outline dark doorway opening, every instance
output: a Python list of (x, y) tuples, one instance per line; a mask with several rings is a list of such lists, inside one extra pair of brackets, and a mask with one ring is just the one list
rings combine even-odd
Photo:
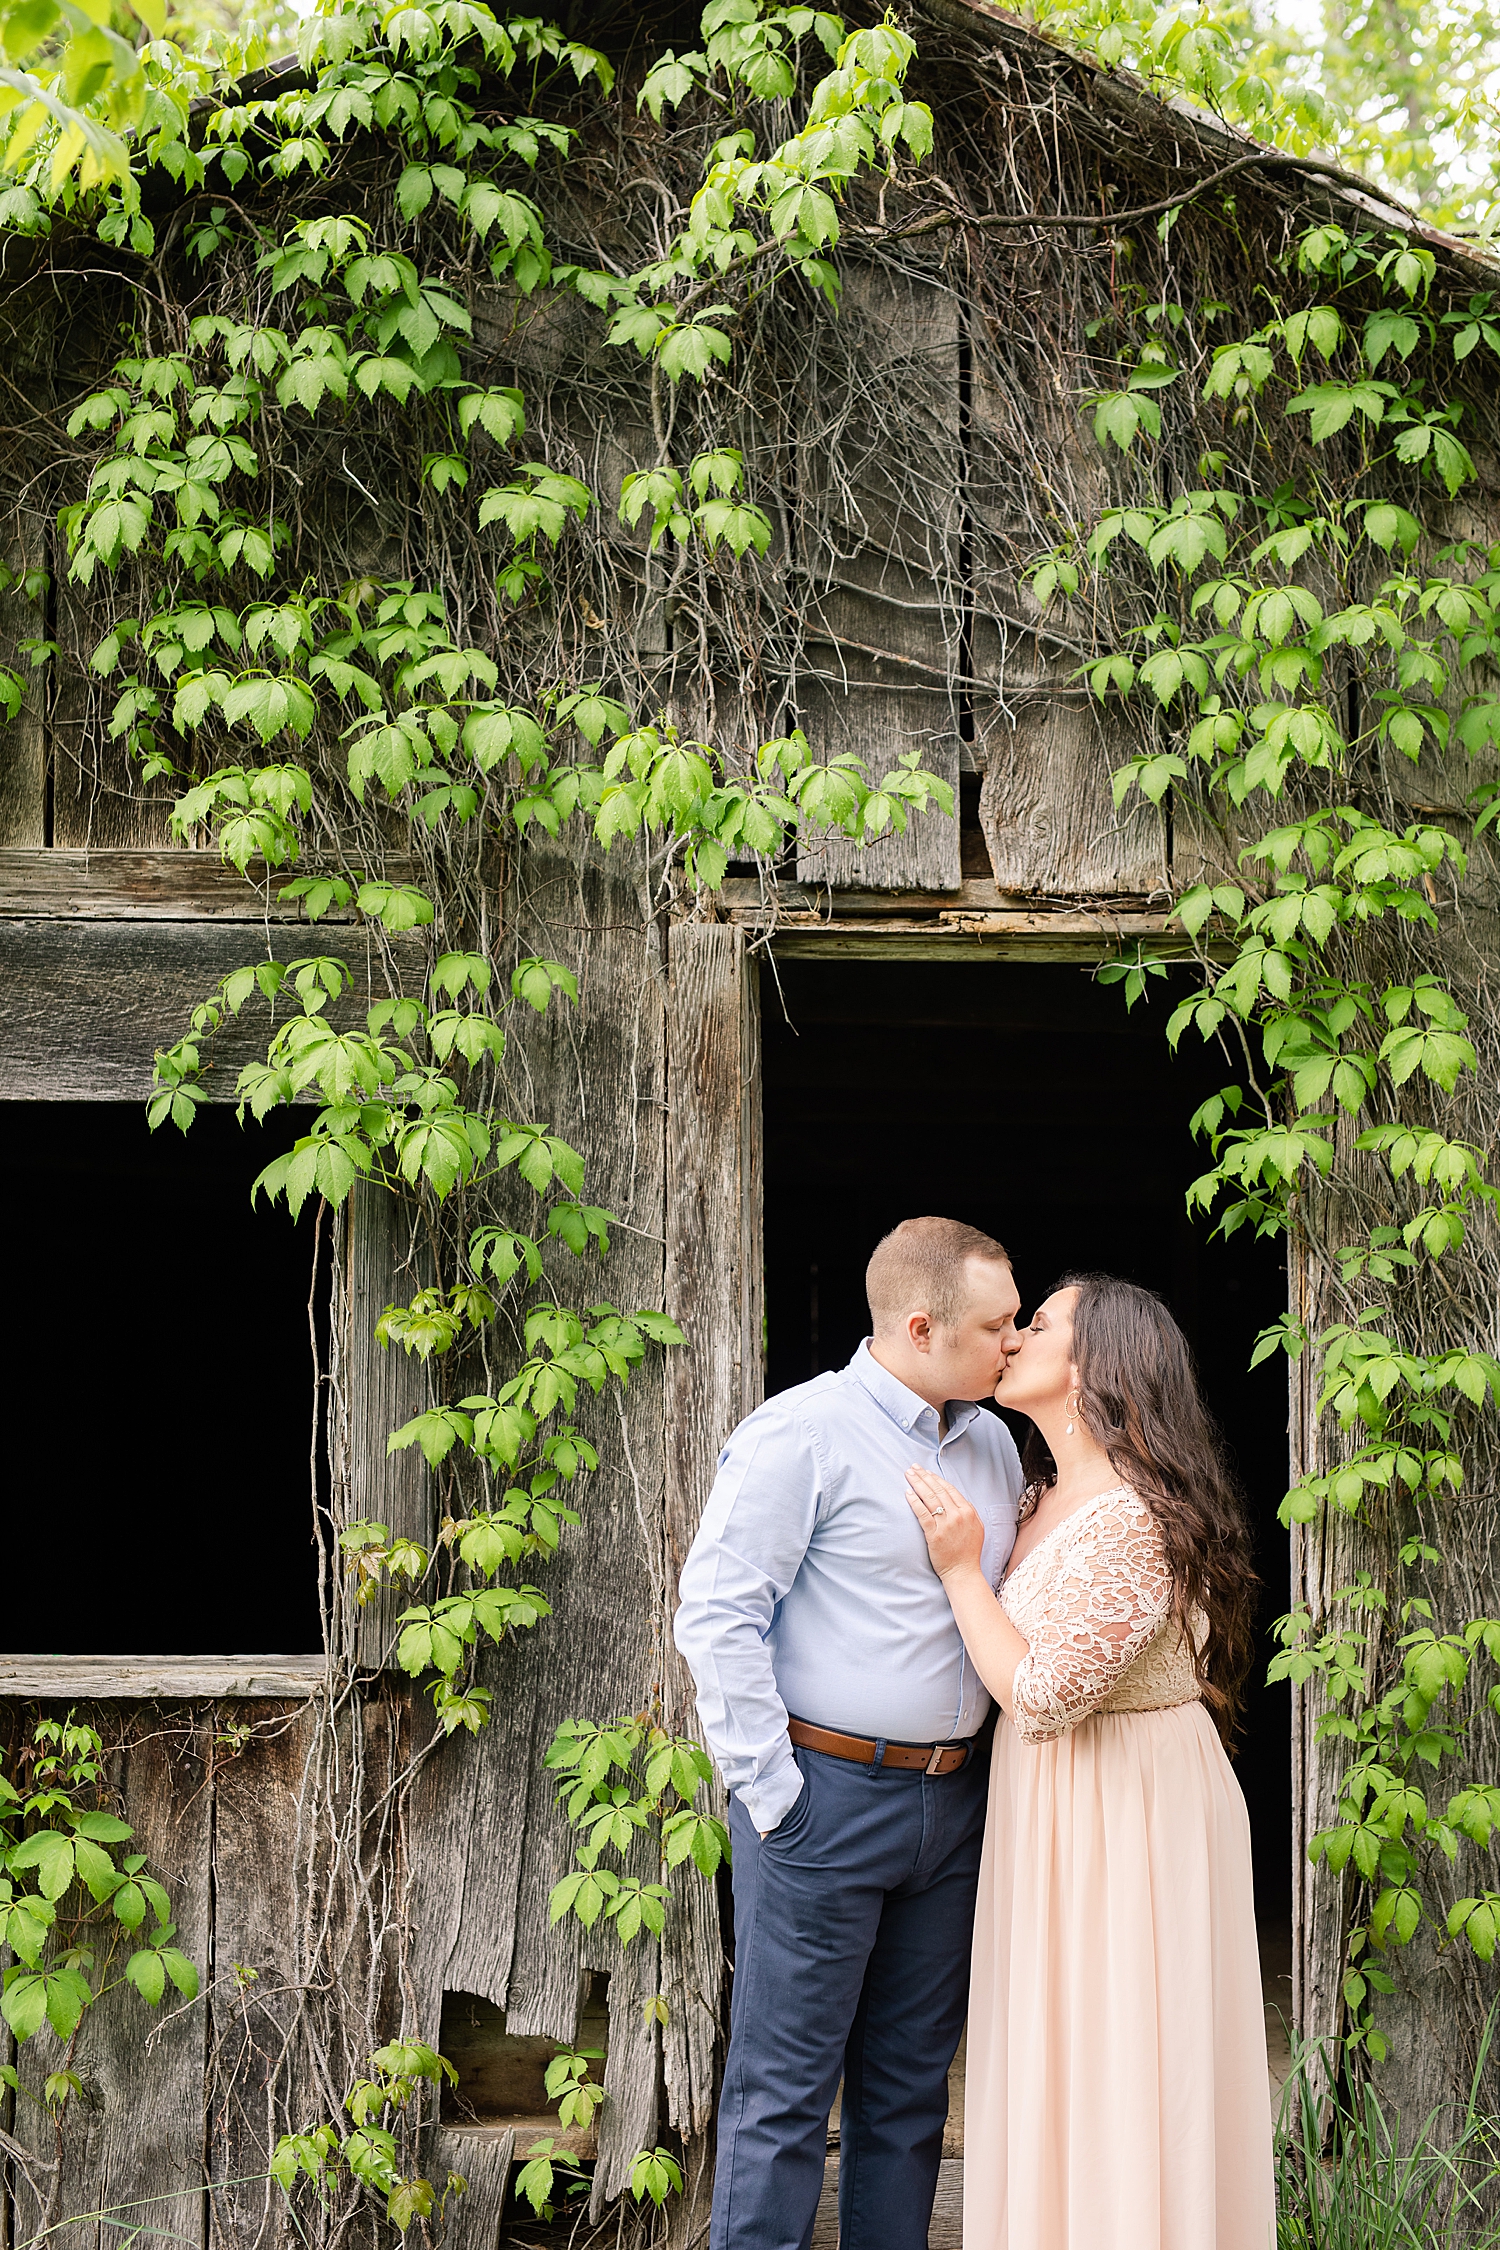
[(315, 1653), (322, 1642), (310, 1478), (314, 1367), (308, 1312), (326, 1329), (329, 1241), (314, 1287), (312, 1205), (295, 1226), (281, 1207), (249, 1204), (254, 1177), (307, 1126), (289, 1112), (241, 1129), (231, 1109), (206, 1107), (185, 1137), (170, 1127), (150, 1135), (140, 1103), (0, 1103), (0, 1167), (11, 1186), (10, 1263), (0, 1342), (13, 1407), (7, 1465), (14, 1531), (29, 1557), (29, 1628), (9, 1637), (29, 1655)]
[[(1279, 1357), (1249, 1372), (1253, 1340), (1285, 1309), (1285, 1265), (1279, 1243), (1210, 1239), (1207, 1225), (1187, 1219), (1183, 1192), (1208, 1163), (1186, 1122), (1201, 1100), (1233, 1078), (1222, 1055), (1190, 1037), (1174, 1059), (1163, 1035), (1172, 1000), (1164, 982), (1128, 1014), (1120, 992), (1075, 966), (1005, 962), (791, 962), (763, 974), (767, 1387), (773, 1393), (845, 1363), (868, 1329), (863, 1272), (876, 1240), (902, 1217), (928, 1211), (965, 1219), (1009, 1247), (1026, 1312), (1070, 1266), (1109, 1270), (1162, 1292), (1189, 1337), (1248, 1494), (1261, 1575), (1263, 1655), (1271, 1655), (1270, 1622), (1288, 1607), (1288, 1548), (1275, 1512), (1288, 1484), (1286, 1364)], [(1254, 1831), (1258, 1912), (1272, 1955), (1290, 1923), (1290, 1690), (1264, 1687), (1264, 1662), (1253, 1676), (1247, 1724), (1236, 1762)]]

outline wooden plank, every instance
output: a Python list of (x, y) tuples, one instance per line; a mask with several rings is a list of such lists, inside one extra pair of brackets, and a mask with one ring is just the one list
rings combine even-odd
[[(150, 1092), (154, 1053), (184, 1035), (194, 1006), (209, 995), (224, 974), (271, 952), (261, 925), (39, 920), (11, 922), (4, 935), (5, 976), (0, 987), (0, 1100), (141, 1100)], [(294, 957), (333, 955), (348, 961), (356, 981), (328, 1018), (352, 1028), (379, 990), (373, 949), (364, 933), (348, 930), (321, 936), (316, 930), (297, 933)], [(258, 996), (220, 1032), (209, 1055), (208, 1098), (233, 1102), (239, 1067), (263, 1056), (272, 1018)], [(282, 958), (293, 957), (284, 942), (277, 948)]]
[[(252, 864), (248, 877), (210, 852), (0, 848), (0, 919), (61, 917), (113, 920), (225, 920), (238, 923), (298, 923), (301, 909), (296, 902), (278, 903), (277, 893), (291, 872)], [(383, 878), (396, 883), (416, 881), (416, 867), (410, 856), (391, 853), (381, 860)], [(353, 920), (353, 908), (325, 914), (318, 928)]]
[(69, 1700), (131, 1701), (305, 1698), (319, 1693), (327, 1676), (324, 1656), (250, 1655), (215, 1657), (171, 1656), (33, 1656), (0, 1654), (0, 1697)]
[(832, 916), (841, 922), (857, 916), (891, 920), (923, 913), (1022, 911), (1030, 915), (1052, 911), (1028, 901), (1024, 892), (1002, 890), (991, 878), (965, 877), (955, 892), (912, 890), (895, 901), (887, 891), (844, 886), (832, 905), (825, 889), (816, 885), (785, 882), (768, 891), (757, 878), (729, 876), (720, 890), (720, 902), (731, 918), (759, 927), (800, 915)]
[[(928, 2237), (928, 2250), (963, 2250), (963, 2161), (960, 2156), (941, 2160)], [(839, 2250), (838, 2197), (839, 2157), (836, 2151), (829, 2155), (809, 2250)]]
[(407, 1814), (413, 1751), (412, 1691), (379, 1683), (358, 1695), (285, 1712), (240, 1740), (220, 1734), (216, 1768), (214, 1979), (209, 2068), (210, 2250), (242, 2250), (246, 2244), (294, 2244), (306, 2239), (266, 2170), (279, 2135), (339, 2116), (346, 2091), (367, 2069), (370, 2052), (393, 2035), (435, 2039), (437, 2028), (412, 2021), (403, 1973), (409, 1936), (405, 1875), (410, 1836)]
[[(204, 2145), (207, 1988), (211, 1978), (210, 1897), (212, 1798), (208, 1778), (213, 1729), (210, 1722), (152, 1720), (148, 1711), (136, 1721), (115, 1766), (124, 1816), (136, 1830), (135, 1847), (148, 1855), (148, 1872), (164, 1882), (172, 1898), (177, 1944), (198, 1969), (205, 1993), (187, 2003), (169, 1986), (161, 2007), (149, 2008), (121, 1978), (87, 2015), (72, 2064), (85, 2085), (83, 2098), (72, 2102), (61, 2144), (62, 2167), (56, 2215), (112, 2213), (75, 2222), (65, 2239), (80, 2250), (110, 2250), (139, 2226), (156, 2242), (195, 2247), (204, 2243)], [(48, 2161), (56, 2154), (51, 2119), (39, 2101), (20, 2102), (13, 2129), (18, 2140)], [(38, 2096), (42, 2074), (60, 2064), (60, 2049), (48, 2033), (19, 2053), (23, 2082)], [(20, 2194), (17, 2233), (24, 2241), (41, 2222)]]
[[(547, 1895), (572, 1861), (572, 1843), (537, 1764), (557, 1724), (568, 1716), (598, 1716), (659, 1706), (669, 1598), (662, 1551), (664, 1355), (653, 1351), (625, 1393), (590, 1403), (578, 1420), (599, 1448), (602, 1466), (582, 1498), (583, 1527), (566, 1542), (548, 1583), (558, 1619), (533, 1641), (527, 1675), (533, 1723), (523, 1850), (516, 1872), (514, 1939), (505, 2007), (510, 2029), (572, 2035), (583, 1967), (609, 1973), (610, 2034), (593, 2209), (625, 2190), (632, 2156), (656, 2135), (657, 2035), (642, 2009), (664, 1979), (659, 1946), (642, 1936), (623, 1955), (612, 1929), (601, 1924), (568, 1942), (548, 1928)], [(623, 1308), (664, 1303), (664, 991), (657, 929), (641, 915), (638, 864), (626, 857), (530, 850), (522, 864), (517, 941), (524, 951), (556, 951), (558, 927), (568, 928), (581, 990), (577, 1010), (552, 1010), (527, 1042), (526, 1116), (579, 1120), (590, 1193), (623, 1220), (601, 1277), (560, 1257), (553, 1264), (564, 1300), (582, 1304), (603, 1293)], [(471, 1862), (466, 1888), (466, 1921), (483, 1872)]]
[(1180, 939), (1147, 929), (1132, 932), (1128, 920), (1109, 928), (1085, 925), (1073, 931), (976, 929), (911, 926), (906, 929), (861, 925), (816, 930), (796, 927), (777, 932), (771, 944), (777, 958), (806, 959), (928, 960), (981, 965), (1006, 961), (1097, 963), (1114, 955), (1122, 939), (1141, 943), (1147, 952), (1176, 958), (1181, 952)]
[[(818, 755), (854, 753), (877, 779), (912, 749), (957, 791), (964, 598), (960, 577), (963, 493), (960, 427), (960, 318), (957, 298), (938, 276), (855, 262), (846, 268), (838, 328), (821, 336), (820, 400), (826, 416), (808, 467), (812, 498), (800, 522), (812, 598), (804, 627), (804, 657), (796, 688), (799, 716)], [(957, 820), (932, 812), (863, 851), (839, 836), (802, 841), (797, 874), (805, 881), (896, 890), (957, 888), (961, 876)], [(914, 455), (892, 438), (915, 415), (921, 422), (931, 483), (918, 488)], [(920, 665), (924, 684), (906, 684)]]
[[(0, 595), (0, 660), (19, 673), (25, 683), (25, 698), (17, 715), (0, 725), (0, 847), (41, 847), (47, 842), (47, 740), (46, 705), (49, 682), (48, 670), (34, 670), (19, 644), (24, 640), (45, 638), (46, 604), (27, 601), (19, 591)], [(0, 542), (0, 560), (12, 569), (44, 566), (47, 549), (46, 527), (28, 510), (18, 505), (5, 522)]]
[[(435, 2026), (445, 1993), (474, 1992), (504, 2009), (509, 2033), (570, 2041), (576, 2032), (585, 1969), (609, 1973), (610, 2034), (595, 2202), (622, 2192), (635, 2150), (657, 2138), (658, 2038), (643, 2006), (664, 1985), (660, 1947), (644, 1934), (623, 1954), (611, 1924), (549, 1927), (548, 1895), (572, 1862), (573, 1840), (540, 1759), (562, 1720), (660, 1708), (670, 1600), (664, 1556), (663, 1357), (654, 1348), (623, 1396), (580, 1397), (577, 1422), (599, 1450), (601, 1466), (577, 1494), (583, 1520), (550, 1563), (529, 1565), (554, 1606), (555, 1619), (481, 1657), (478, 1679), (494, 1695), (490, 1727), (432, 1749), (414, 1792), (410, 1825), (411, 1917), (416, 1937), (404, 1983), (414, 2020)], [(585, 1153), (588, 1197), (619, 1215), (607, 1266), (576, 1262), (558, 1245), (548, 1251), (549, 1282), (562, 1302), (583, 1306), (605, 1295), (623, 1308), (664, 1304), (664, 980), (658, 931), (641, 915), (638, 866), (628, 851), (604, 855), (536, 844), (520, 863), (512, 922), (518, 951), (568, 959), (580, 978), (577, 1009), (558, 1005), (515, 1037), (505, 1058), (501, 1102), (509, 1114), (555, 1124)], [(453, 2218), (455, 2250), (494, 2250), (487, 2218), (466, 2219), (460, 2202)], [(533, 1217), (528, 1190), (514, 1215)]]
[(1058, 697), (1032, 697), (1016, 705), (1013, 725), (993, 725), (975, 756), (983, 769), (979, 819), (998, 886), (1063, 897), (1164, 893), (1169, 880), (1162, 815), (1137, 798), (1115, 811), (1110, 774), (1134, 746), (1120, 743), (1084, 699)]
[[(451, 2171), (467, 2182), (466, 2192), (450, 2206), (451, 2222), (446, 2241), (461, 2240), (464, 2250), (498, 2250), (508, 2196), (510, 2172), (518, 2137), (513, 2128), (481, 2125), (444, 2125), (435, 2133), (431, 2176), (440, 2190)], [(530, 2137), (522, 2135), (523, 2146), (530, 2146)]]
[[(1112, 802), (1111, 773), (1140, 747), (1133, 728), (1096, 704), (1076, 676), (1089, 648), (1070, 631), (1067, 613), (1043, 618), (1024, 583), (1027, 570), (1065, 522), (1093, 523), (1113, 498), (1110, 467), (1077, 408), (1091, 347), (1081, 328), (1089, 312), (1077, 290), (1071, 251), (1054, 238), (1027, 250), (1034, 319), (1011, 333), (996, 321), (975, 319), (972, 333), (965, 462), (971, 531), (972, 665), (984, 687), (974, 690), (974, 760), (983, 778), (979, 818), (996, 881), (1034, 895), (1084, 896), (1159, 891), (1165, 882), (1167, 838), (1163, 816), (1134, 796), (1119, 815)], [(1015, 257), (1017, 248), (991, 239), (970, 251), (982, 264)]]
[[(676, 926), (669, 936), (667, 1200), (667, 1307), (689, 1340), (668, 1362), (666, 1528), (672, 1595), (712, 1483), (719, 1454), (732, 1428), (763, 1399), (763, 1196), (758, 977), (739, 928), (695, 923)], [(706, 2134), (721, 2029), (722, 1945), (713, 1896), (694, 1887), (674, 1938), (674, 2010), (663, 2044), (671, 2120), (687, 2135)], [(671, 1723), (685, 1734), (698, 1732), (692, 1684), (684, 1665), (668, 1656)]]
[[(383, 1522), (393, 1535), (412, 1539), (431, 1550), (436, 1533), (432, 1480), (418, 1446), (387, 1453), (387, 1441), (394, 1431), (425, 1410), (431, 1399), (425, 1364), (398, 1344), (386, 1348), (376, 1341), (375, 1326), (388, 1304), (408, 1301), (431, 1275), (409, 1208), (372, 1183), (360, 1180), (349, 1197), (342, 1233), (348, 1276), (343, 1296), (344, 1332), (342, 1358), (347, 1406), (348, 1484), (351, 1519)], [(394, 1665), (398, 1615), (414, 1600), (409, 1581), (382, 1584), (357, 1610), (357, 1661), (374, 1669)]]
[[(344, 1963), (332, 2029), (343, 2046), (321, 2083), (311, 2070), (305, 2023), (311, 1972), (308, 1938), (331, 1912), (333, 1868), (326, 1823), (317, 1816), (328, 1765), (329, 1719), (317, 1705), (305, 1705), (279, 1726), (257, 1731), (238, 1751), (218, 1750), (214, 1769), (213, 1910), (214, 1977), (210, 2005), (208, 2244), (215, 2250), (284, 2241), (285, 2199), (266, 2175), (272, 2151), (282, 2132), (306, 2129), (336, 2108), (358, 2057), (352, 2050), (369, 2019), (355, 1962)], [(316, 1851), (322, 1841), (320, 1896), (307, 1896), (307, 1857)], [(342, 1792), (347, 1806), (358, 1764), (345, 1763)]]
[(760, 1105), (758, 991), (743, 932), (730, 924), (687, 923), (672, 928), (669, 937), (667, 1208), (667, 1308), (690, 1341), (669, 1359), (667, 1406), (670, 1432), (666, 1495), (669, 1553), (675, 1575), (687, 1556), (721, 1449), (731, 1430), (762, 1399)]

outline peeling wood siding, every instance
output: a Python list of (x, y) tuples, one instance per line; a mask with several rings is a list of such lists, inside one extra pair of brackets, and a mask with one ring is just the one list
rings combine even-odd
[[(677, 1583), (727, 1436), (763, 1398), (763, 1251), (758, 982), (741, 929), (692, 923), (669, 934), (667, 1205), (667, 1308), (690, 1341), (668, 1357), (665, 1518), (668, 1602), (675, 1607)], [(683, 2132), (699, 2136), (710, 2131), (721, 2025), (722, 1952), (714, 1894), (694, 1884), (679, 1927), (676, 1969), (684, 2004), (665, 2030), (665, 2078), (670, 2116)], [(685, 1734), (698, 1734), (691, 1678), (671, 1647), (664, 1653), (669, 1725)]]
[[(430, 1401), (426, 1366), (397, 1343), (385, 1348), (375, 1339), (375, 1325), (388, 1304), (407, 1301), (432, 1275), (395, 1200), (366, 1181), (358, 1181), (349, 1197), (344, 1220), (344, 1254), (348, 1274), (343, 1362), (349, 1425), (355, 1436), (349, 1459), (351, 1518), (383, 1522), (393, 1535), (410, 1538), (431, 1549), (437, 1530), (432, 1479), (418, 1445), (387, 1453), (381, 1433), (392, 1433), (426, 1409)], [(409, 1581), (383, 1581), (358, 1608), (357, 1645), (360, 1662), (373, 1668), (394, 1665), (400, 1612), (412, 1605)]]
[[(838, 417), (811, 445), (810, 473), (821, 498), (816, 547), (800, 564), (811, 597), (805, 635), (810, 672), (797, 683), (800, 722), (825, 757), (853, 753), (876, 779), (912, 750), (958, 792), (965, 610), (961, 592), (964, 471), (961, 431), (961, 305), (940, 270), (900, 274), (851, 262), (845, 278), (839, 323), (856, 331), (859, 370), (871, 388), (840, 402)], [(803, 843), (797, 857), (800, 881), (892, 891), (956, 889), (960, 881), (958, 822), (935, 814), (860, 850), (843, 838)], [(909, 466), (878, 417), (879, 401), (894, 396), (920, 420), (925, 438), (936, 439), (947, 470), (914, 508)]]

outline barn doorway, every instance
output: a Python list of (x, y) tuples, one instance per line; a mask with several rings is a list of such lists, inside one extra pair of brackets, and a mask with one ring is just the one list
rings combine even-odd
[[(1190, 1038), (1173, 1058), (1163, 1036), (1173, 997), (1164, 979), (1128, 1014), (1120, 994), (1077, 966), (993, 960), (879, 962), (790, 959), (762, 971), (768, 1393), (845, 1363), (868, 1328), (862, 1273), (875, 1241), (903, 1216), (932, 1211), (968, 1220), (1007, 1243), (1028, 1312), (1065, 1268), (1107, 1269), (1162, 1292), (1188, 1335), (1250, 1500), (1261, 1576), (1263, 1656), (1271, 1656), (1270, 1622), (1288, 1607), (1289, 1544), (1275, 1513), (1288, 1483), (1286, 1364), (1278, 1357), (1249, 1372), (1254, 1338), (1285, 1310), (1287, 1280), (1279, 1242), (1216, 1241), (1184, 1211), (1184, 1188), (1207, 1164), (1186, 1123), (1199, 1101), (1232, 1078), (1221, 1053)], [(1264, 1687), (1264, 1661), (1253, 1675), (1247, 1728), (1235, 1762), (1251, 1813), (1266, 1981), (1289, 2015), (1290, 1923), (1290, 1690)]]

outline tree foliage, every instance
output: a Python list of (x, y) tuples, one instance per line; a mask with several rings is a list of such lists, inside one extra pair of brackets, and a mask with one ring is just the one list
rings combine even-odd
[(1500, 217), (1493, 194), (1493, 163), (1500, 117), (1500, 25), (1493, 6), (1446, 0), (1430, 7), (1413, 0), (1331, 0), (1266, 10), (1228, 0), (1210, 7), (1157, 7), (1144, 0), (1039, 0), (1027, 11), (1040, 27), (1115, 66), (1127, 66), (1164, 94), (1184, 93), (1225, 120), (1285, 150), (1333, 156), (1355, 173), (1365, 174), (1436, 222), (1489, 236)]

